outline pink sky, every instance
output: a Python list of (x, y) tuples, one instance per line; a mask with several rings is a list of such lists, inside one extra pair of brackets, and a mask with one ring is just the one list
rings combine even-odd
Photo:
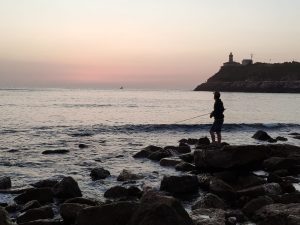
[(272, 1), (268, 0), (264, 1), (255, 0), (250, 2), (233, 0), (225, 1), (203, 1), (193, 0), (189, 1), (169, 0), (160, 1), (132, 0), (102, 0), (89, 2), (77, 0), (45, 1), (34, 0), (21, 2), (16, 0), (0, 2), (0, 87), (114, 87), (123, 86), (135, 88), (157, 88), (192, 89), (198, 84), (204, 81), (218, 70), (222, 63), (227, 60), (229, 52), (233, 51), (236, 61), (240, 61), (244, 58), (249, 58), (253, 52), (255, 61), (270, 62), (279, 62), (296, 60), (300, 61), (300, 47), (298, 39), (300, 35), (300, 29), (297, 23), (300, 18), (298, 11), (300, 5), (299, 1), (293, 0), (284, 1), (276, 0)]

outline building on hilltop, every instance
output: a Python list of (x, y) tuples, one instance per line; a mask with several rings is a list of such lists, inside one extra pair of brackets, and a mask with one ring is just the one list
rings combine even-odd
[(224, 63), (223, 62), (223, 66), (245, 66), (252, 65), (253, 63), (252, 56), (251, 59), (244, 59), (242, 60), (242, 64), (234, 61), (233, 59), (233, 55), (232, 52), (230, 52), (229, 57), (229, 61)]

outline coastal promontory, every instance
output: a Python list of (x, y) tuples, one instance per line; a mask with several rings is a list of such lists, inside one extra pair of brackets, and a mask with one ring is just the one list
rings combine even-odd
[(263, 63), (259, 62), (253, 63), (253, 59), (245, 59), (240, 63), (233, 61), (233, 55), (230, 53), (228, 62), (224, 63), (218, 72), (207, 80), (207, 82), (200, 84), (193, 91), (214, 91), (216, 90), (226, 92), (249, 92), (272, 93), (300, 93), (300, 63), (296, 61), (280, 63)]

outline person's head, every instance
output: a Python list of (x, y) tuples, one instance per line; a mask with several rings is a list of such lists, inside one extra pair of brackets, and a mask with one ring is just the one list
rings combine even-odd
[(220, 92), (216, 91), (214, 93), (214, 99), (219, 99), (221, 95)]

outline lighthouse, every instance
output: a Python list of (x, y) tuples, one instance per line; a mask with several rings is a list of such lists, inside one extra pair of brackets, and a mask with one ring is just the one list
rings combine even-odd
[(232, 52), (230, 52), (229, 57), (229, 63), (233, 63), (234, 61), (233, 60), (233, 56)]

